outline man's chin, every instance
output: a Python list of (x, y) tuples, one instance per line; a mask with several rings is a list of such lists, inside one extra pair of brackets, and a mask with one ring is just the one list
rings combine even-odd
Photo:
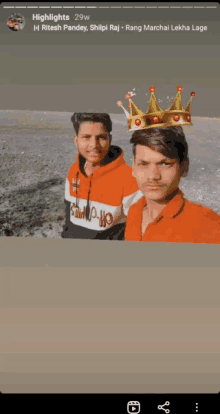
[(165, 203), (165, 204), (171, 200), (175, 196), (178, 191), (178, 188), (173, 189), (175, 190), (169, 191), (151, 190), (146, 191), (146, 189), (145, 187), (142, 191), (146, 199), (160, 203)]
[(147, 199), (157, 202), (161, 202), (165, 200), (166, 196), (167, 195), (162, 192), (157, 190), (155, 191), (144, 191), (144, 195), (146, 198)]
[(94, 155), (87, 157), (87, 160), (92, 163), (97, 162), (101, 162), (102, 158), (103, 157), (99, 155), (101, 154), (96, 154), (98, 155)]

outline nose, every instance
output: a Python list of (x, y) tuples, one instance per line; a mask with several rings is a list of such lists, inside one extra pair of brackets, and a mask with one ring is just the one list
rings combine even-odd
[(91, 149), (95, 149), (99, 147), (99, 140), (96, 136), (92, 136), (89, 141), (89, 148)]
[(150, 167), (149, 165), (148, 174), (148, 179), (151, 180), (159, 180), (161, 178), (161, 174), (160, 171), (159, 166), (155, 165), (151, 165)]

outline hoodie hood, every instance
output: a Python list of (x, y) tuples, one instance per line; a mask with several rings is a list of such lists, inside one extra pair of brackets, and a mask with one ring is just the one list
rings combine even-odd
[[(105, 158), (105, 165), (104, 165), (98, 169), (93, 173), (93, 177), (102, 175), (109, 172), (109, 171), (118, 167), (125, 163), (123, 150), (119, 147), (117, 146), (111, 145), (107, 154)], [(78, 166), (78, 170), (82, 173), (83, 173), (86, 160), (81, 154), (78, 154), (77, 157), (76, 161)]]

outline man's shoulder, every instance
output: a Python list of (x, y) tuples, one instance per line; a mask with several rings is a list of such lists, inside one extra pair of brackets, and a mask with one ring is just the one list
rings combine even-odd
[(78, 166), (76, 161), (75, 163), (71, 164), (68, 171), (67, 178), (73, 175), (78, 171)]
[(132, 174), (132, 167), (127, 164), (128, 163), (123, 163), (118, 169), (117, 173), (125, 183), (131, 182), (132, 183), (136, 183), (137, 186), (136, 180)]
[(220, 244), (220, 216), (215, 212), (209, 208), (201, 205), (202, 204), (193, 203), (188, 201), (185, 205), (186, 209), (188, 209), (187, 219), (194, 231), (195, 242), (198, 243)]
[(191, 217), (200, 221), (210, 221), (215, 222), (220, 224), (220, 215), (215, 212), (208, 207), (202, 205), (198, 203), (193, 202), (186, 199), (185, 201), (185, 205), (187, 212), (189, 212)]
[(132, 176), (132, 167), (130, 166), (125, 162), (118, 168), (122, 169), (120, 170), (123, 171), (128, 174), (131, 174)]
[(132, 167), (129, 166), (129, 165), (124, 162), (124, 163), (119, 166), (114, 170), (110, 171), (114, 173), (114, 175), (116, 174), (118, 181), (119, 179), (122, 184), (131, 183), (135, 182), (136, 184), (136, 181), (132, 174)]
[(143, 206), (146, 202), (144, 195), (142, 195), (136, 202), (132, 204), (129, 211), (133, 214), (136, 214), (134, 213), (140, 210), (142, 211)]

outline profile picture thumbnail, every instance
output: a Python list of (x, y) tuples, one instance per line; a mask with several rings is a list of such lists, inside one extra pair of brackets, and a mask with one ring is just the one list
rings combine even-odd
[(24, 28), (25, 24), (25, 20), (24, 16), (18, 13), (13, 13), (7, 20), (7, 26), (13, 31), (18, 31)]

